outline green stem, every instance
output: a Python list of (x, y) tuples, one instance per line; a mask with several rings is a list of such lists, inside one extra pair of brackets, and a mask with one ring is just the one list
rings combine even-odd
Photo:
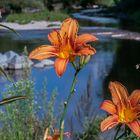
[(60, 140), (63, 140), (64, 128), (64, 120), (66, 113), (68, 105), (70, 101), (75, 90), (76, 83), (77, 79), (76, 81), (77, 75), (81, 69), (80, 68), (76, 70), (72, 84), (71, 88), (70, 93), (65, 103), (62, 115), (60, 122)]
[(77, 66), (76, 66), (75, 62), (72, 62), (72, 64), (75, 70), (77, 70)]

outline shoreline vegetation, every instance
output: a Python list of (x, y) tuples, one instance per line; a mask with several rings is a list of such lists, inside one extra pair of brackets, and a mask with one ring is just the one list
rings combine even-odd
[(29, 23), (33, 21), (42, 21), (42, 20), (51, 22), (54, 21), (62, 21), (67, 18), (69, 17), (69, 15), (61, 11), (49, 11), (46, 9), (47, 10), (43, 10), (39, 12), (33, 13), (16, 13), (8, 15), (6, 19), (6, 22), (15, 22), (21, 24), (25, 24)]

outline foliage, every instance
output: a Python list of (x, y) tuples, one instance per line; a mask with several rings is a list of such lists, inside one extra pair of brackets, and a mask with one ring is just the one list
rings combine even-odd
[(140, 5), (140, 1), (138, 0), (118, 0), (116, 3), (116, 12), (117, 16), (119, 13), (119, 18), (121, 19), (121, 23), (124, 28), (129, 27), (129, 29), (133, 29), (140, 30), (140, 13), (139, 9)]
[(8, 0), (4, 1), (5, 0), (1, 1), (0, 2), (0, 7), (10, 8), (11, 9), (15, 11), (16, 12), (21, 12), (22, 10), (22, 8), (30, 7), (31, 8), (35, 8), (39, 9), (37, 8), (42, 9), (44, 7), (43, 3), (39, 0), (23, 0), (25, 1), (21, 0)]
[[(46, 91), (44, 90), (40, 93), (35, 94), (34, 91), (34, 82), (26, 79), (25, 80), (21, 80), (7, 87), (7, 88), (3, 95), (5, 97), (10, 96), (23, 95), (27, 94), (28, 98), (27, 100), (18, 101), (5, 106), (1, 108), (0, 109), (0, 125), (1, 123), (0, 132), (0, 137), (4, 140), (26, 140), (24, 139), (29, 140), (33, 139), (35, 140), (39, 140), (43, 139), (43, 137), (46, 127), (50, 127), (53, 128), (56, 123), (56, 116), (55, 118), (53, 114), (54, 112), (54, 107), (56, 96), (56, 92), (54, 92), (49, 100), (47, 97)], [(38, 94), (41, 99), (40, 101), (38, 97), (37, 96)]]
[(97, 139), (97, 137), (100, 131), (99, 129), (100, 119), (92, 119), (91, 121), (85, 118), (85, 122), (84, 127), (85, 125), (84, 130), (84, 132), (77, 135), (76, 138), (78, 140), (93, 140)]
[(55, 11), (49, 12), (48, 10), (45, 10), (41, 11), (37, 13), (27, 13), (15, 14), (9, 15), (6, 19), (7, 22), (16, 22), (21, 24), (25, 24), (31, 22), (33, 20), (38, 20), (36, 21), (42, 20), (57, 21), (61, 21), (68, 17), (68, 15), (64, 13), (57, 11), (56, 13)]
[(85, 8), (90, 5), (93, 5), (95, 2), (95, 0), (81, 0), (80, 3), (81, 6)]
[(116, 3), (118, 10), (121, 10), (122, 12), (135, 11), (139, 10), (140, 2), (137, 0), (121, 0)]
[(97, 0), (97, 2), (96, 3), (101, 5), (110, 6), (114, 5), (114, 1), (112, 0)]
[(44, 5), (47, 9), (51, 11), (52, 10), (54, 9), (53, 4), (53, 0), (43, 0)]

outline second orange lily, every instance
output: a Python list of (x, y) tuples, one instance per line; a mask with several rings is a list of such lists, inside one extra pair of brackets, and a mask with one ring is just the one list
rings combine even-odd
[(85, 44), (88, 42), (94, 41), (98, 39), (94, 36), (90, 34), (85, 34), (78, 36), (77, 35), (78, 28), (78, 24), (76, 20), (71, 18), (67, 18), (69, 19), (64, 20), (62, 24), (61, 29), (58, 31), (52, 31), (48, 36), (48, 38), (52, 44), (53, 45), (44, 45), (40, 46), (31, 52), (29, 56), (32, 59), (42, 60), (51, 57), (58, 57), (55, 61), (55, 70), (58, 76), (62, 76), (66, 69), (68, 62), (72, 62), (75, 60), (76, 56), (81, 56), (92, 55), (96, 53), (96, 50), (89, 45)]
[(105, 131), (119, 124), (119, 123), (127, 125), (136, 135), (140, 137), (140, 123), (139, 119), (140, 115), (140, 90), (137, 90), (133, 91), (131, 95), (129, 97), (127, 90), (123, 85), (118, 82), (110, 82), (109, 87), (109, 88), (111, 92), (112, 97), (112, 101), (108, 100), (105, 100), (101, 105), (101, 109), (102, 109), (106, 111), (111, 115), (105, 119), (105, 120), (101, 122), (101, 131)]

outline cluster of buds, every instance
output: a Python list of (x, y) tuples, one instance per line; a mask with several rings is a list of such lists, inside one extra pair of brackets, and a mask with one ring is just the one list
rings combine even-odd
[(80, 59), (80, 65), (82, 66), (88, 63), (91, 57), (92, 56), (89, 55), (85, 56), (81, 56)]

